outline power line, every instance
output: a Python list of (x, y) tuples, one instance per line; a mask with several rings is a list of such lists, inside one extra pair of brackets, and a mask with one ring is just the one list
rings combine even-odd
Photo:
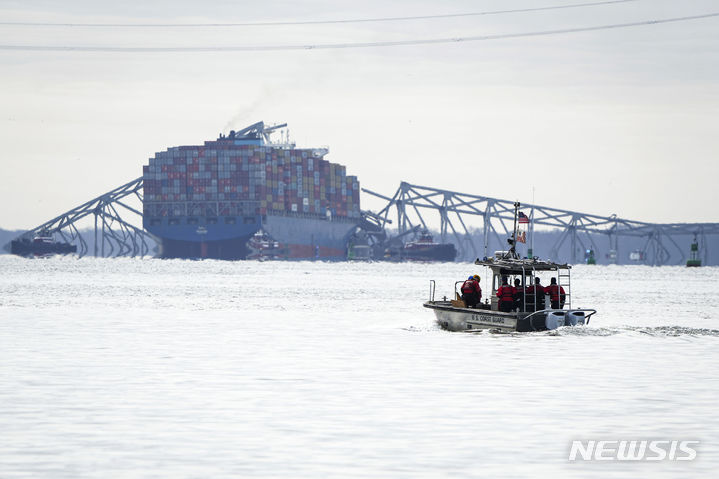
[(364, 42), (329, 44), (283, 45), (248, 46), (218, 46), (196, 47), (116, 47), (94, 46), (43, 46), (21, 45), (0, 45), (0, 50), (13, 51), (56, 51), (89, 52), (134, 53), (211, 52), (279, 51), (308, 50), (383, 47), (438, 44), (483, 41), (529, 37), (535, 37), (604, 30), (625, 28), (704, 19), (719, 16), (719, 11), (706, 14), (691, 16), (651, 20), (627, 23), (595, 26), (516, 33), (462, 37), (373, 42)]
[(37, 26), (60, 27), (139, 27), (143, 28), (172, 27), (244, 27), (267, 26), (311, 25), (324, 24), (338, 24), (418, 20), (493, 15), (542, 11), (597, 6), (633, 2), (637, 0), (611, 0), (595, 2), (517, 9), (499, 10), (479, 12), (400, 17), (389, 17), (354, 19), (324, 20), (252, 22), (240, 23), (166, 23), (144, 24), (100, 23), (79, 23), (25, 22), (0, 22), (0, 25), (9, 26)]

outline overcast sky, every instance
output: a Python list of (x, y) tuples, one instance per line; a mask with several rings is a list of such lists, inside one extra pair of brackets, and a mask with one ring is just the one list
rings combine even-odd
[[(717, 222), (719, 130), (719, 17), (691, 21), (558, 35), (396, 47), (224, 52), (55, 52), (0, 49), (0, 167), (0, 228), (31, 228), (91, 198), (140, 176), (150, 156), (171, 146), (197, 144), (259, 120), (288, 123), (298, 146), (330, 146), (329, 160), (346, 165), (365, 187), (391, 196), (401, 181), (524, 202), (532, 202), (553, 207), (651, 222)], [(465, 37), (530, 32), (689, 16), (719, 11), (716, 0), (637, 0), (631, 2), (542, 11), (406, 21), (227, 27), (111, 27), (0, 25), (0, 45), (123, 47), (189, 47), (299, 45)], [(583, 3), (590, 0), (498, 0), (442, 2), (220, 1), (22, 1), (0, 1), (0, 22), (79, 23), (232, 23), (353, 19), (461, 13)], [(383, 204), (364, 195), (361, 207), (377, 210)]]

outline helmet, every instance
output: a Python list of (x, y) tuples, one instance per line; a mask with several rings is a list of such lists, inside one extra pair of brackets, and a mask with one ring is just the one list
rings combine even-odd
[(477, 280), (478, 281), (480, 280), (480, 276), (475, 274), (473, 277), (473, 279)]
[(468, 280), (473, 280), (474, 278), (474, 277), (470, 275), (468, 278)]

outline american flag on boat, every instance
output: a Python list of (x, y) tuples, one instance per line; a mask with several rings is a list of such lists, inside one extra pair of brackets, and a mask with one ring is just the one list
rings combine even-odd
[(518, 225), (516, 238), (518, 242), (526, 243), (526, 228), (529, 223), (529, 219), (526, 214), (520, 211), (518, 214)]

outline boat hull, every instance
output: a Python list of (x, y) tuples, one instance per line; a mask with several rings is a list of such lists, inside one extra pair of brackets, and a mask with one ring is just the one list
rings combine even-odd
[(423, 306), (434, 311), (439, 326), (450, 331), (466, 331), (491, 329), (509, 332), (523, 332), (552, 330), (562, 326), (573, 326), (587, 324), (590, 317), (596, 312), (592, 310), (555, 310), (549, 309), (531, 313), (525, 312), (514, 312), (508, 313), (483, 309), (463, 308), (452, 306), (450, 301), (427, 301)]
[(165, 258), (206, 258), (228, 260), (239, 260), (254, 256), (247, 243), (257, 232), (264, 231), (274, 242), (278, 243), (278, 248), (266, 256), (276, 259), (300, 259), (344, 260), (347, 256), (347, 244), (349, 236), (356, 226), (357, 221), (350, 218), (336, 218), (329, 220), (325, 217), (294, 214), (267, 214), (242, 217), (222, 217), (209, 224), (205, 218), (197, 218), (197, 222), (188, 225), (186, 218), (154, 218), (150, 221), (145, 220), (145, 228), (160, 240), (161, 248), (160, 257)]
[(10, 245), (10, 250), (11, 254), (28, 257), (45, 257), (57, 254), (64, 255), (77, 253), (77, 246), (68, 243), (58, 242), (43, 242), (31, 241), (27, 239), (21, 239), (17, 240), (13, 240)]
[(401, 259), (405, 260), (427, 262), (433, 261), (442, 262), (450, 262), (454, 261), (457, 255), (457, 251), (454, 244), (449, 243), (445, 244), (426, 244), (416, 243), (405, 246), (401, 253)]

